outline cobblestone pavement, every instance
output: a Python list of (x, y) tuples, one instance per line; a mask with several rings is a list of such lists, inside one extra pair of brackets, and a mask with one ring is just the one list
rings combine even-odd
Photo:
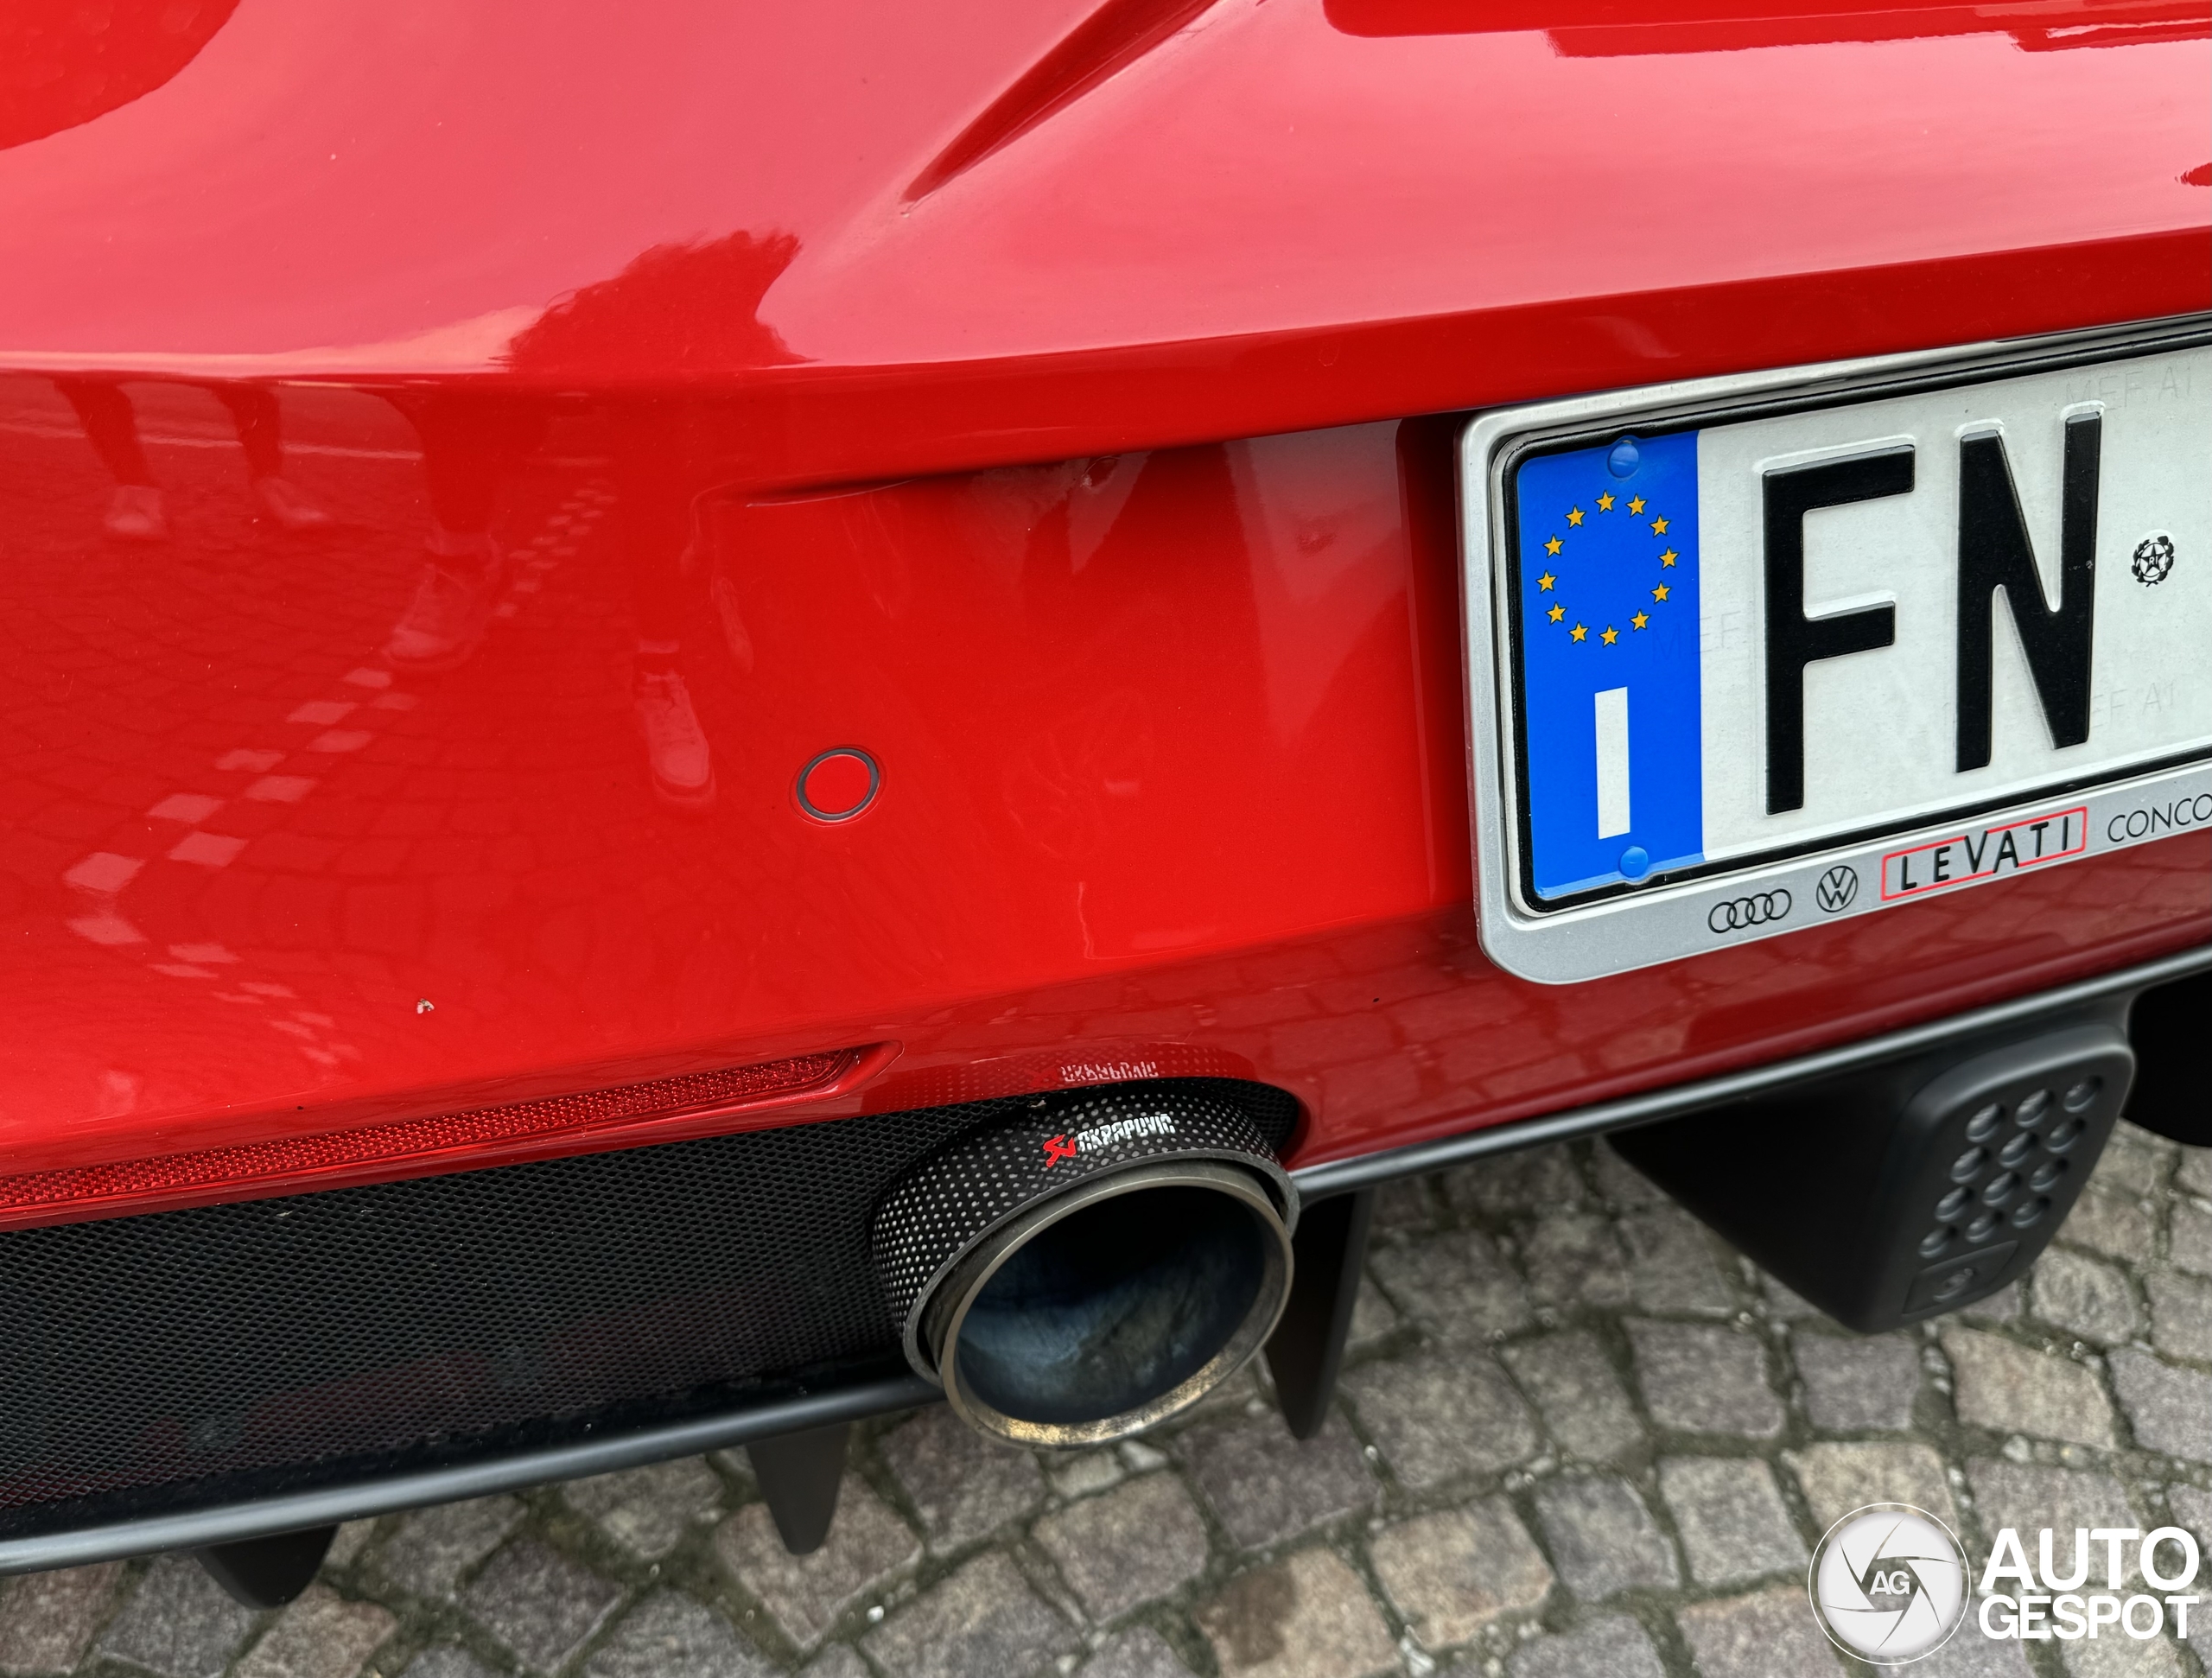
[[(1871, 1499), (1911, 1501), (1952, 1518), (1977, 1553), (1998, 1527), (2186, 1526), (2212, 1548), (2212, 1151), (2183, 1151), (2124, 1126), (2067, 1227), (2024, 1287), (1917, 1332), (1849, 1338), (1731, 1253), (1599, 1145), (1549, 1148), (1401, 1185), (1385, 1193), (1337, 1414), (1313, 1443), (1290, 1442), (1255, 1375), (1142, 1443), (1058, 1458), (986, 1446), (937, 1408), (861, 1429), (830, 1542), (804, 1560), (783, 1554), (741, 1452), (348, 1526), (317, 1585), (283, 1614), (249, 1613), (179, 1560), (90, 1567), (11, 1581), (0, 1597), (0, 1672), (142, 1678), (480, 1678), (500, 1673), (582, 1678), (999, 1678), (1080, 1671), (1087, 1678), (1337, 1678), (1454, 1671), (1514, 1678), (1796, 1678), (1853, 1672), (1816, 1631), (1803, 1598), (1808, 1548), (1840, 1514)], [(2211, 1616), (2193, 1640), (1998, 1645), (1967, 1634), (1913, 1671), (1920, 1678), (2201, 1678), (2212, 1662)]]

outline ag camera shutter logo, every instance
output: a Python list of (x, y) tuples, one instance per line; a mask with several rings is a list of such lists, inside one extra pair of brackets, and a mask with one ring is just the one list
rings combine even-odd
[(1847, 1515), (1829, 1529), (1814, 1554), (1808, 1586), (1815, 1617), (1831, 1640), (1846, 1651), (1879, 1666), (1902, 1666), (1935, 1653), (1953, 1636), (1964, 1618), (1967, 1604), (1966, 1554), (1956, 1539), (1937, 1517), (1913, 1506), (1891, 1503), (1866, 1506)]

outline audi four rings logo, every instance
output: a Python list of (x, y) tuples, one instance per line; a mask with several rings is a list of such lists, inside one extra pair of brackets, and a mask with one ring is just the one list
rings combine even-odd
[(1709, 928), (1717, 934), (1779, 922), (1787, 917), (1792, 906), (1792, 897), (1786, 888), (1714, 904), (1707, 917)]

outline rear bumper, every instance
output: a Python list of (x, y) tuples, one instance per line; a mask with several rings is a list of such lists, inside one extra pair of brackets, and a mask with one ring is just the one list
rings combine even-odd
[[(905, 1373), (825, 1382), (819, 1389), (534, 1449), (502, 1451), (413, 1471), (371, 1475), (296, 1491), (279, 1492), (0, 1540), (0, 1574), (73, 1566), (122, 1556), (204, 1547), (597, 1474), (934, 1402), (938, 1389)], [(2183, 1090), (2195, 1047), (2184, 1035), (2189, 1007), (2137, 1008), (2151, 992), (2168, 1001), (2212, 986), (2212, 944), (2202, 946), (1978, 1009), (1739, 1071), (1306, 1168), (1294, 1177), (1307, 1203), (1523, 1148), (1659, 1122), (1761, 1098), (1787, 1098), (1793, 1089), (1969, 1046), (1994, 1036), (2031, 1034), (2088, 1018), (2151, 1021), (2136, 1032), (2139, 1090), (2167, 1101)], [(2212, 1112), (2192, 1122), (2212, 1138)]]

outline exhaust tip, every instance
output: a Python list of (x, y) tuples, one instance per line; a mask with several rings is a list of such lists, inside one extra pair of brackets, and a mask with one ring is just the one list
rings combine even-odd
[(877, 1248), (913, 1367), (943, 1386), (956, 1413), (984, 1433), (1024, 1445), (1071, 1448), (1124, 1438), (1186, 1408), (1241, 1367), (1266, 1342), (1289, 1295), (1295, 1195), (1272, 1149), (1242, 1110), (1208, 1097), (1179, 1094), (1091, 1095), (959, 1141), (893, 1190), (877, 1219)]

